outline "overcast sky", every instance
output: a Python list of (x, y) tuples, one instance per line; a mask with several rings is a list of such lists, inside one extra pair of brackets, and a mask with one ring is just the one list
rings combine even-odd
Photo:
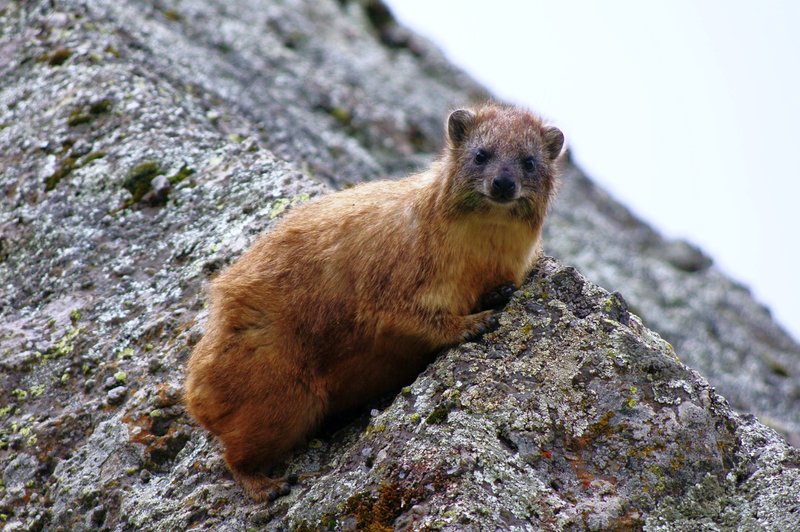
[(443, 2), (424, 0), (388, 0), (390, 6), (400, 21), (437, 43), (451, 59), (502, 98), (528, 106), (562, 127), (579, 166), (631, 209), (669, 237), (682, 237), (701, 246), (726, 273), (748, 286), (797, 340), (800, 336), (800, 164), (800, 1), (688, 0), (606, 0), (514, 1), (510, 0)]

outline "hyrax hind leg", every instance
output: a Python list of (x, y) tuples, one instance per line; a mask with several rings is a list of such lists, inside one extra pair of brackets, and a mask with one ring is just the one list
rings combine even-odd
[(302, 442), (318, 424), (324, 414), (322, 401), (302, 382), (288, 378), (281, 382), (273, 382), (273, 386), (246, 400), (237, 411), (231, 414), (218, 434), (225, 449), (224, 459), (235, 478), (255, 501), (273, 500), (279, 496), (288, 494), (290, 484), (296, 482), (296, 476), (290, 475), (284, 478), (269, 477), (270, 470), (280, 463), (298, 443)]

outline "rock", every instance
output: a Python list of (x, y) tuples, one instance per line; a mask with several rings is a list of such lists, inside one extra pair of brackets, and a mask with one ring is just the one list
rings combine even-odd
[(21, 453), (4, 466), (3, 475), (3, 484), (6, 490), (11, 491), (16, 491), (23, 490), (34, 477), (38, 466), (38, 461), (30, 455), (25, 453)]
[(647, 326), (657, 331), (673, 345), (681, 360), (699, 371), (739, 410), (755, 414), (790, 439), (798, 440), (800, 431), (800, 347), (772, 318), (768, 310), (754, 300), (746, 288), (728, 278), (706, 260), (700, 251), (688, 244), (667, 241), (632, 215), (628, 210), (614, 201), (571, 164), (567, 164), (553, 214), (544, 228), (546, 251), (574, 266), (593, 281), (609, 290), (621, 293), (630, 309), (641, 317)]
[(203, 330), (206, 280), (238, 256), (288, 209), (334, 188), (385, 175), (399, 176), (427, 163), (441, 142), (442, 120), (449, 108), (487, 97), (486, 91), (452, 66), (426, 41), (398, 25), (381, 3), (370, 0), (275, 3), (252, 0), (221, 2), (185, 0), (173, 5), (111, 0), (63, 0), (54, 14), (50, 1), (36, 0), (0, 9), (0, 373), (0, 468), (9, 475), (0, 494), (5, 529), (126, 530), (370, 527), (507, 528), (791, 529), (798, 511), (798, 454), (773, 428), (796, 441), (800, 431), (800, 349), (743, 287), (727, 278), (690, 245), (670, 243), (638, 220), (566, 160), (560, 197), (546, 226), (546, 249), (560, 260), (545, 259), (500, 315), (497, 331), (447, 352), (396, 396), (366, 407), (358, 419), (317, 436), (285, 464), (300, 479), (289, 495), (268, 506), (248, 500), (226, 470), (217, 444), (188, 418), (179, 400), (185, 362)]
[(684, 271), (692, 273), (701, 271), (706, 269), (712, 265), (713, 261), (698, 248), (685, 240), (676, 240), (666, 244), (662, 251), (665, 260), (677, 268)]
[[(288, 505), (283, 523), (290, 528), (316, 524), (323, 517), (342, 523), (354, 518), (360, 527), (396, 525), (399, 521), (415, 529), (433, 527), (449, 530), (523, 527), (533, 529), (613, 529), (650, 527), (674, 529), (738, 525), (748, 529), (791, 527), (791, 510), (800, 508), (795, 496), (800, 486), (799, 452), (753, 418), (742, 418), (696, 373), (680, 363), (668, 343), (643, 327), (637, 316), (626, 316), (627, 325), (610, 317), (607, 302), (611, 295), (582, 278), (576, 271), (546, 258), (501, 316), (501, 328), (478, 343), (467, 343), (445, 354), (415, 382), (408, 397), (401, 396), (369, 423), (386, 429), (367, 432), (337, 460), (333, 470), (321, 476), (296, 503)], [(365, 462), (365, 448), (387, 450), (385, 457), (368, 468), (355, 466)], [(448, 404), (449, 414), (444, 422), (423, 421), (442, 404)], [(486, 356), (489, 345), (500, 352), (499, 358)], [(771, 508), (769, 517), (753, 511), (755, 507)], [(721, 507), (737, 509), (726, 514), (713, 512)], [(422, 415), (415, 421), (410, 418), (412, 411)], [(313, 509), (305, 506), (308, 500), (316, 501)], [(696, 504), (683, 502), (688, 495)]]
[(147, 203), (152, 206), (162, 205), (166, 204), (170, 192), (172, 187), (167, 176), (159, 175), (150, 180), (150, 190), (142, 197), (142, 201)]
[(36, 359), (36, 352), (32, 351), (24, 351), (19, 353), (10, 355), (4, 360), (0, 360), (0, 368), (6, 371), (12, 371), (16, 372), (23, 371), (29, 367)]
[(110, 405), (116, 405), (122, 402), (127, 394), (127, 386), (117, 386), (107, 391), (107, 403)]

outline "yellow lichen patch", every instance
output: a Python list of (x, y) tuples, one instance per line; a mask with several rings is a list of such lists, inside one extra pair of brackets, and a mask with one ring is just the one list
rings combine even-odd
[(28, 395), (28, 392), (24, 390), (20, 389), (15, 389), (11, 391), (11, 395), (17, 399), (17, 400), (21, 401), (26, 399)]
[(384, 425), (375, 425), (369, 424), (365, 430), (365, 435), (369, 435), (371, 434), (384, 432), (386, 430), (386, 426)]
[(274, 201), (270, 209), (268, 216), (270, 219), (274, 219), (283, 213), (287, 208), (309, 200), (311, 196), (307, 193), (302, 193), (292, 198), (280, 198)]
[(44, 357), (46, 359), (58, 358), (72, 354), (74, 350), (74, 340), (82, 330), (82, 328), (72, 326), (63, 337), (59, 340), (49, 349), (45, 352)]

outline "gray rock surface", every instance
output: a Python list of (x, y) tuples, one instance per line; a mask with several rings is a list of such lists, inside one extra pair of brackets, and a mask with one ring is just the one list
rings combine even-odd
[[(224, 469), (217, 444), (191, 422), (179, 401), (184, 362), (203, 329), (205, 279), (236, 257), (286, 209), (335, 187), (384, 175), (400, 175), (427, 163), (441, 141), (441, 122), (448, 108), (486, 97), (486, 91), (453, 67), (428, 42), (396, 25), (379, 1), (196, 1), (40, 0), (0, 5), (0, 470), (0, 521), (6, 529), (165, 530), (196, 526), (216, 529), (349, 527), (524, 528), (789, 529), (800, 520), (799, 453), (762, 421), (797, 443), (800, 430), (800, 349), (740, 285), (723, 276), (701, 252), (684, 243), (666, 242), (566, 162), (562, 190), (546, 231), (546, 249), (622, 299), (547, 258), (505, 311), (500, 331), (446, 353), (400, 395), (350, 423), (329, 429), (293, 456), (287, 467), (306, 475), (290, 496), (270, 506), (248, 502)], [(627, 305), (675, 348), (628, 312)]]
[(555, 212), (545, 227), (546, 247), (548, 252), (573, 265), (602, 287), (622, 292), (636, 314), (640, 315), (647, 326), (657, 331), (672, 344), (683, 362), (699, 371), (739, 410), (751, 413), (786, 437), (796, 446), (800, 445), (800, 347), (772, 318), (766, 308), (754, 301), (748, 289), (732, 280), (710, 264), (710, 259), (688, 243), (667, 241), (612, 200), (573, 166), (567, 166)]

